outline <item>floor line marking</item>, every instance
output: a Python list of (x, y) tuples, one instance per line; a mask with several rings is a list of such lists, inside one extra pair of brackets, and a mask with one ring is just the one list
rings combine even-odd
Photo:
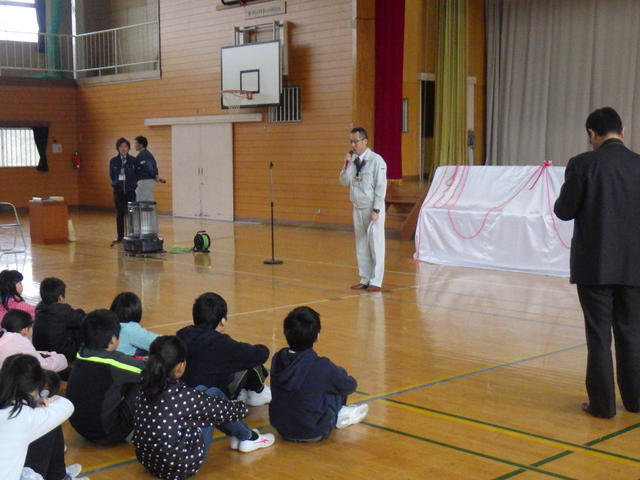
[(507, 362), (498, 363), (481, 369), (472, 370), (462, 373), (433, 380), (429, 382), (408, 386), (401, 389), (379, 394), (374, 394), (368, 395), (369, 398), (362, 399), (365, 403), (380, 399), (383, 399), (416, 390), (436, 385), (490, 371), (500, 368), (511, 366), (526, 362), (569, 351), (580, 348), (585, 347), (587, 343), (580, 343), (552, 351), (530, 356)]
[[(387, 297), (386, 300), (393, 302), (418, 305), (433, 308), (437, 308), (457, 312), (468, 313), (527, 322), (542, 324), (575, 329), (582, 329), (583, 326), (555, 322), (551, 322), (508, 315), (502, 315), (494, 313), (437, 305), (425, 304)], [(336, 297), (323, 298), (305, 302), (298, 302), (291, 304), (281, 305), (259, 309), (229, 314), (229, 317), (235, 317), (252, 314), (270, 312), (286, 308), (294, 308), (301, 305), (312, 305), (330, 301), (343, 300), (348, 300), (361, 297), (363, 294), (358, 293), (356, 294), (349, 294)], [(154, 325), (150, 325), (151, 329), (187, 324), (193, 323), (190, 320), (182, 320), (184, 321), (173, 322)], [(393, 293), (404, 290), (415, 289), (415, 286), (403, 286), (387, 291), (387, 293)]]
[(364, 420), (363, 424), (368, 426), (374, 428), (404, 436), (461, 452), (512, 466), (518, 466), (519, 468), (557, 478), (568, 480), (576, 480), (572, 477), (569, 477), (552, 472), (505, 459), (449, 444), (439, 441), (412, 434), (373, 423)]
[[(589, 446), (594, 445), (623, 434), (640, 427), (640, 423), (634, 424), (606, 435), (585, 443), (584, 446)], [(535, 462), (530, 465), (537, 466), (544, 465), (574, 453), (575, 452), (566, 450), (557, 454)], [(520, 470), (513, 471), (493, 479), (491, 480), (506, 480), (514, 477), (526, 472), (525, 470), (519, 469)]]
[(504, 433), (514, 437), (533, 441), (570, 450), (573, 452), (578, 452), (621, 463), (636, 466), (640, 463), (640, 459), (599, 449), (595, 449), (590, 447), (529, 432), (524, 431), (509, 427), (479, 420), (412, 404), (391, 399), (385, 399), (386, 402), (403, 409), (435, 417), (442, 418), (464, 424), (471, 425), (490, 431)]
[(387, 301), (406, 304), (417, 305), (421, 307), (437, 308), (447, 310), (454, 312), (470, 313), (498, 318), (514, 320), (535, 323), (562, 327), (576, 329), (584, 329), (584, 325), (578, 325), (556, 322), (533, 319), (520, 316), (499, 314), (494, 312), (486, 312), (479, 310), (475, 310), (446, 306), (442, 305), (418, 302), (419, 301), (411, 301), (395, 298), (388, 298)]
[[(137, 461), (137, 457), (133, 456), (111, 462), (100, 464), (89, 469), (81, 472), (83, 476), (90, 475), (96, 473), (101, 472), (128, 465)], [(227, 438), (227, 435), (223, 434), (215, 427), (211, 443), (217, 443)], [(254, 427), (260, 430), (272, 427), (270, 423), (262, 426)]]
[[(339, 300), (347, 300), (357, 298), (368, 294), (356, 293), (351, 293), (335, 297), (330, 297), (313, 300), (306, 302), (297, 302), (293, 304), (287, 304), (240, 312), (236, 312), (228, 315), (228, 317), (236, 317), (258, 313), (270, 312), (287, 308), (294, 308), (303, 305), (312, 305), (322, 303), (331, 302)], [(191, 319), (182, 321), (152, 325), (149, 326), (152, 329), (192, 323)], [(414, 286), (403, 286), (389, 291), (392, 292), (408, 289), (415, 288)]]

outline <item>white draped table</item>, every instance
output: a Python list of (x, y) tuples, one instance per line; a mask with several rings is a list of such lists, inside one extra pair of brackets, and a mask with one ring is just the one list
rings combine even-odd
[(564, 180), (564, 167), (554, 167), (546, 162), (539, 166), (445, 166), (437, 169), (427, 196), (421, 208), (415, 236), (415, 259), (431, 263), (515, 271), (562, 276), (568, 276), (570, 243), (573, 230), (573, 222), (563, 222), (553, 215), (553, 206)]

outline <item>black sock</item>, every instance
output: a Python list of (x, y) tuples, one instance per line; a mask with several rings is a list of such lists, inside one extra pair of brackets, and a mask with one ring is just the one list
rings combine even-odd
[(252, 430), (252, 434), (249, 440), (256, 441), (259, 437), (258, 433)]

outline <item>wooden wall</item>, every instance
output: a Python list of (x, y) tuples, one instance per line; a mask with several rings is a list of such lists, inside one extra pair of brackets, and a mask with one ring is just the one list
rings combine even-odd
[[(20, 207), (27, 206), (29, 198), (36, 196), (63, 195), (69, 205), (78, 205), (78, 172), (73, 166), (71, 161), (73, 152), (77, 149), (76, 128), (77, 91), (76, 87), (53, 86), (49, 83), (44, 83), (40, 86), (36, 85), (31, 86), (4, 84), (0, 84), (0, 121), (34, 121), (49, 122), (49, 139), (47, 153), (49, 172), (38, 172), (35, 167), (11, 168), (3, 168), (0, 172), (0, 201), (8, 201)], [(61, 144), (63, 149), (62, 153), (53, 153), (51, 149), (54, 140)]]
[[(347, 145), (348, 132), (355, 122), (373, 132), (372, 105), (373, 78), (366, 71), (373, 72), (375, 54), (366, 47), (374, 41), (373, 0), (298, 0), (287, 2), (288, 13), (279, 17), (290, 22), (290, 84), (302, 86), (302, 122), (295, 124), (244, 123), (234, 125), (234, 197), (236, 219), (268, 219), (268, 164), (274, 162), (276, 216), (281, 222), (351, 225), (351, 217), (347, 191), (336, 180)], [(23, 205), (31, 195), (61, 193), (73, 203), (91, 206), (112, 207), (112, 198), (107, 171), (108, 160), (115, 154), (115, 140), (119, 137), (147, 136), (163, 177), (171, 179), (171, 127), (144, 127), (145, 118), (226, 114), (219, 107), (220, 47), (233, 44), (233, 26), (273, 21), (274, 17), (246, 22), (243, 8), (215, 9), (220, 3), (207, 0), (160, 0), (162, 79), (84, 87), (75, 90), (62, 88), (45, 89), (4, 86), (0, 91), (0, 111), (5, 119), (48, 120), (52, 122), (51, 138), (63, 143), (64, 154), (50, 154), (52, 172), (47, 176), (34, 171), (9, 172), (17, 177), (6, 194)], [(417, 73), (434, 71), (436, 48), (436, 0), (407, 0), (405, 55), (405, 96), (409, 98), (409, 133), (403, 135), (403, 169), (405, 175), (417, 175), (419, 133)], [(484, 148), (484, 9), (482, 0), (469, 0), (470, 22), (470, 74), (477, 76), (476, 111), (477, 160), (482, 159)], [(161, 213), (172, 209), (171, 184), (156, 186), (156, 197)], [(78, 175), (70, 166), (70, 153), (77, 148), (83, 156), (83, 166)]]
[[(290, 84), (301, 86), (303, 122), (296, 124), (243, 123), (234, 125), (234, 197), (236, 219), (268, 219), (268, 163), (274, 161), (276, 215), (281, 221), (351, 224), (351, 212), (348, 193), (337, 181), (352, 124), (352, 81), (353, 75), (352, 34), (353, 17), (352, 0), (298, 0), (287, 2), (288, 13), (280, 18), (290, 21)], [(110, 206), (112, 202), (107, 173), (108, 159), (115, 154), (114, 141), (122, 135), (130, 139), (139, 134), (149, 138), (149, 149), (158, 160), (161, 176), (171, 179), (171, 127), (144, 127), (144, 118), (221, 114), (219, 94), (220, 76), (220, 47), (233, 44), (233, 26), (271, 22), (275, 17), (244, 21), (244, 8), (215, 9), (221, 3), (208, 0), (160, 0), (162, 79), (80, 88), (78, 98), (79, 144), (86, 161), (80, 177), (80, 200), (85, 205)], [(171, 184), (157, 186), (155, 190), (160, 212), (172, 210)]]

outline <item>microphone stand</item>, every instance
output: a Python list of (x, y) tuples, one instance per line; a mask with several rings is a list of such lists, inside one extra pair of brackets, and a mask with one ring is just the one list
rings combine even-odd
[(278, 265), (283, 263), (283, 260), (275, 259), (275, 255), (274, 224), (274, 212), (273, 189), (273, 162), (269, 162), (269, 181), (270, 203), (271, 229), (271, 251), (272, 255), (270, 259), (264, 260), (263, 263), (269, 265)]

